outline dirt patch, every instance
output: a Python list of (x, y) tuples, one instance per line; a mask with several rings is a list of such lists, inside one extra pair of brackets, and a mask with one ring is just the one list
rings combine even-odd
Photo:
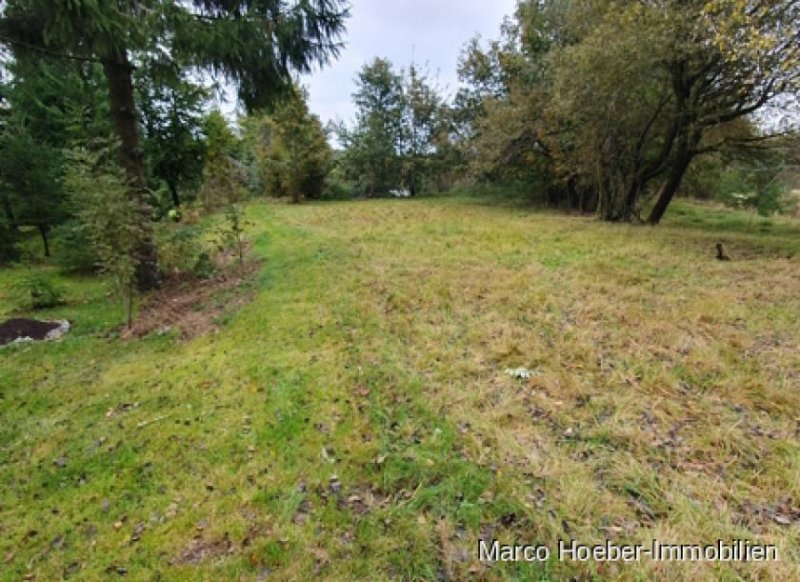
[(197, 565), (209, 561), (226, 557), (237, 553), (240, 549), (229, 538), (227, 534), (222, 539), (208, 540), (199, 537), (192, 540), (186, 547), (182, 549), (178, 556), (169, 563), (173, 564), (186, 564)]
[(161, 288), (147, 296), (140, 308), (132, 328), (123, 330), (121, 334), (122, 338), (141, 337), (156, 331), (165, 331), (177, 330), (182, 339), (190, 339), (217, 330), (218, 326), (216, 322), (220, 316), (246, 303), (253, 294), (246, 289), (246, 283), (251, 281), (258, 268), (258, 263), (245, 263), (244, 268), (231, 270), (209, 279), (179, 277), (166, 281)]
[(29, 338), (33, 340), (42, 340), (47, 339), (48, 334), (61, 326), (60, 322), (41, 321), (23, 318), (16, 318), (5, 321), (0, 325), (0, 345), (4, 345), (22, 338)]

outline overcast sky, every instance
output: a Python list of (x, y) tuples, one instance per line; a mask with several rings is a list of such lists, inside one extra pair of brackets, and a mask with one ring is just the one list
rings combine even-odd
[(418, 65), (427, 65), (431, 75), (442, 89), (452, 93), (457, 85), (456, 69), (459, 52), (466, 42), (477, 33), (485, 39), (497, 38), (503, 17), (514, 12), (516, 0), (351, 0), (351, 14), (344, 39), (346, 46), (338, 60), (322, 70), (310, 76), (302, 77), (301, 82), (309, 89), (311, 110), (320, 116), (323, 122), (340, 119), (349, 123), (355, 117), (351, 96), (355, 89), (354, 80), (360, 68), (375, 57), (388, 58), (398, 68), (407, 68), (413, 59)]

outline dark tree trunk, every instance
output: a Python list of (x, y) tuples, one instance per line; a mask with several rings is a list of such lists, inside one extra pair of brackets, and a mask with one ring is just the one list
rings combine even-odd
[(581, 190), (581, 208), (582, 212), (587, 214), (592, 213), (596, 213), (598, 208), (598, 195), (595, 189), (583, 187)]
[(638, 178), (634, 178), (626, 194), (623, 205), (621, 220), (628, 221), (641, 220), (636, 210), (638, 200), (642, 190), (642, 186), (641, 182)]
[(175, 183), (173, 180), (167, 180), (167, 184), (169, 189), (171, 193), (173, 203), (175, 208), (180, 208), (181, 204), (180, 196)]
[(568, 203), (571, 210), (583, 211), (581, 195), (578, 191), (576, 185), (576, 179), (574, 174), (567, 179), (567, 191)]
[(39, 224), (38, 229), (42, 238), (44, 254), (45, 257), (50, 258), (51, 256), (49, 245), (48, 237), (48, 233), (50, 229), (49, 226), (43, 224)]
[(133, 69), (124, 50), (115, 50), (104, 59), (103, 64), (108, 84), (112, 119), (115, 132), (120, 142), (118, 153), (119, 161), (130, 182), (131, 192), (140, 208), (142, 227), (144, 235), (137, 252), (136, 285), (141, 292), (155, 288), (158, 282), (156, 248), (151, 226), (151, 210), (146, 198), (147, 189), (145, 179), (143, 159), (143, 153), (139, 143), (139, 135), (134, 97), (134, 89), (132, 75)]
[(652, 225), (657, 225), (663, 217), (668, 207), (678, 190), (685, 174), (692, 160), (693, 155), (687, 146), (681, 146), (678, 150), (676, 158), (669, 170), (665, 181), (660, 191), (656, 202), (650, 213), (647, 222)]
[(9, 198), (7, 196), (3, 196), (3, 203), (4, 211), (6, 215), (9, 225), (13, 231), (17, 231), (18, 227)]

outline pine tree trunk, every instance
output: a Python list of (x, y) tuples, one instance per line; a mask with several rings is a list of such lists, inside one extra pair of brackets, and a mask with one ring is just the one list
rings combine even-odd
[(155, 288), (158, 282), (156, 249), (151, 224), (151, 209), (146, 198), (147, 190), (144, 171), (143, 153), (139, 143), (139, 132), (134, 97), (134, 89), (132, 76), (133, 70), (125, 51), (116, 50), (104, 59), (103, 65), (109, 89), (111, 112), (114, 130), (119, 141), (118, 157), (131, 185), (131, 194), (139, 205), (144, 235), (137, 251), (136, 285), (141, 292)]

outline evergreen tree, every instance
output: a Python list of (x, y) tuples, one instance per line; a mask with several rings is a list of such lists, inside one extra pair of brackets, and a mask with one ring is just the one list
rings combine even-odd
[(442, 106), (437, 92), (430, 84), (426, 74), (412, 64), (405, 79), (404, 96), (404, 146), (401, 152), (404, 158), (403, 177), (404, 185), (412, 196), (425, 189), (427, 180), (433, 168), (432, 164), (437, 144), (437, 134), (440, 130)]
[(387, 60), (377, 58), (362, 68), (358, 75), (356, 92), (353, 96), (357, 110), (355, 126), (351, 131), (344, 127), (339, 128), (339, 136), (346, 148), (345, 169), (347, 176), (355, 182), (357, 192), (371, 196), (385, 195), (402, 184), (402, 162), (400, 151), (404, 143), (404, 101), (402, 76), (394, 71), (391, 63)]
[(302, 89), (296, 89), (292, 98), (279, 105), (272, 115), (254, 118), (247, 123), (249, 136), (255, 155), (255, 163), (262, 187), (274, 196), (289, 196), (295, 203), (305, 199), (320, 199), (326, 178), (331, 168), (332, 154), (326, 134), (318, 117), (308, 112), (307, 96)]
[(155, 286), (157, 274), (152, 229), (146, 228), (151, 216), (146, 203), (146, 186), (143, 153), (140, 143), (133, 75), (136, 65), (149, 55), (161, 54), (183, 66), (220, 74), (236, 85), (241, 101), (250, 109), (269, 104), (291, 87), (291, 71), (308, 72), (314, 63), (323, 63), (337, 54), (347, 12), (340, 0), (305, 0), (296, 4), (278, 0), (243, 1), (203, 0), (177, 3), (165, 0), (145, 0), (141, 2), (99, 2), (87, 0), (54, 3), (48, 0), (8, 0), (0, 15), (0, 41), (17, 49), (27, 49), (38, 53), (43, 58), (66, 58), (101, 63), (108, 85), (111, 118), (119, 143), (119, 161), (127, 176), (141, 215), (143, 239), (139, 249), (137, 280), (143, 289)]
[(184, 72), (170, 68), (160, 74), (157, 66), (151, 66), (137, 71), (136, 82), (142, 116), (143, 142), (150, 176), (155, 186), (161, 181), (167, 185), (175, 208), (181, 207), (183, 190), (196, 191), (200, 185), (205, 157), (205, 142), (203, 138), (203, 108), (207, 99), (207, 91), (202, 87), (188, 80)]

